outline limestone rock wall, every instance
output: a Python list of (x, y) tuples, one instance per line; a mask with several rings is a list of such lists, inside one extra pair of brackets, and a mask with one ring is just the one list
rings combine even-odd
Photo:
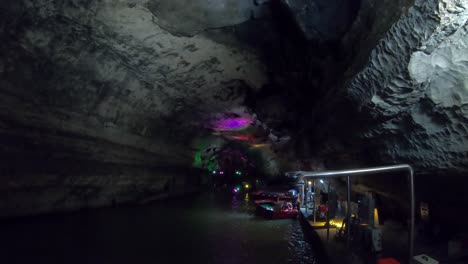
[(466, 101), (468, 97), (467, 81), (468, 77), (468, 36), (467, 32), (468, 4), (467, 0), (453, 1), (417, 1), (399, 21), (395, 24), (372, 52), (367, 65), (347, 86), (347, 92), (350, 98), (362, 106), (361, 111), (370, 113), (371, 123), (362, 134), (362, 138), (370, 145), (378, 145), (379, 159), (388, 163), (408, 162), (415, 165), (421, 172), (432, 173), (439, 171), (468, 172), (468, 105)]
[(194, 151), (186, 146), (200, 133), (200, 123), (204, 114), (225, 111), (242, 104), (247, 90), (261, 88), (265, 81), (262, 64), (251, 51), (227, 44), (221, 44), (205, 36), (185, 37), (174, 35), (158, 26), (158, 19), (149, 9), (146, 1), (93, 1), (89, 0), (57, 1), (7, 1), (0, 2), (0, 139), (1, 174), (0, 217), (57, 210), (65, 210), (130, 202), (141, 202), (197, 189), (199, 173), (190, 169)]

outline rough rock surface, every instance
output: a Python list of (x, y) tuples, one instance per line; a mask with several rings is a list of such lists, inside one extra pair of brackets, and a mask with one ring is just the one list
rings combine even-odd
[(433, 173), (439, 170), (457, 172), (468, 172), (468, 106), (467, 102), (468, 94), (468, 36), (467, 32), (468, 4), (467, 0), (453, 1), (442, 1), (416, 1), (413, 7), (390, 30), (373, 51), (367, 67), (358, 74), (349, 84), (347, 88), (349, 96), (363, 107), (361, 111), (368, 111), (373, 121), (363, 132), (362, 137), (372, 145), (379, 145), (379, 160), (384, 160), (388, 163), (407, 162), (413, 164), (422, 172)]
[(2, 169), (1, 215), (8, 215), (83, 207), (142, 200), (185, 189), (175, 187), (178, 181), (187, 182), (187, 189), (191, 189), (190, 179), (193, 150), (187, 147), (199, 132), (198, 128), (204, 114), (229, 111), (243, 102), (247, 89), (260, 89), (266, 80), (262, 65), (255, 54), (248, 50), (218, 43), (204, 36), (186, 37), (176, 36), (158, 26), (152, 13), (146, 6), (146, 1), (28, 1), (3, 1), (1, 5), (0, 98), (2, 107), (0, 122)]
[(266, 7), (256, 4), (251, 0), (219, 0), (215, 1), (197, 0), (188, 1), (160, 0), (149, 0), (148, 7), (156, 15), (158, 25), (171, 32), (187, 36), (193, 36), (205, 30), (224, 27), (242, 23), (256, 17), (261, 17)]
[(355, 12), (359, 9), (360, 1), (356, 0), (316, 0), (312, 1), (304, 0), (289, 0), (283, 2), (289, 7), (291, 14), (294, 18), (298, 26), (304, 34), (307, 39), (315, 41), (335, 41), (340, 39), (344, 33), (346, 33), (355, 18)]

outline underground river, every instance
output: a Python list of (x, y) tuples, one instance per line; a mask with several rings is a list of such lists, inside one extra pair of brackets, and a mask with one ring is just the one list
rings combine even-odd
[(265, 220), (254, 215), (254, 207), (249, 200), (248, 194), (205, 193), (191, 197), (134, 207), (107, 208), (20, 219), (3, 220), (0, 224), (2, 263), (173, 263), (319, 263), (318, 258), (314, 256), (313, 246), (305, 239), (299, 220)]

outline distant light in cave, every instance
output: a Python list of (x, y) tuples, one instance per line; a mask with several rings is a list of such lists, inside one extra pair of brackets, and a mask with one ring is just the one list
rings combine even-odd
[(233, 193), (238, 193), (240, 191), (241, 187), (239, 186), (238, 186), (233, 189)]
[(224, 171), (220, 171), (220, 173), (218, 174), (223, 175), (224, 173)]
[(210, 127), (215, 130), (218, 131), (231, 131), (240, 130), (244, 129), (248, 127), (253, 123), (253, 119), (250, 117), (232, 117), (230, 118), (226, 118), (217, 120), (210, 122)]
[(198, 168), (202, 167), (203, 162), (202, 159), (202, 154), (201, 150), (199, 151), (197, 151), (194, 156), (194, 160), (192, 164), (193, 167), (198, 167)]
[(243, 134), (239, 135), (224, 135), (224, 137), (231, 140), (248, 141), (252, 141), (253, 139), (254, 138), (250, 135), (246, 134)]
[(210, 160), (207, 165), (207, 169), (210, 171), (216, 171), (216, 165), (214, 161), (212, 160)]

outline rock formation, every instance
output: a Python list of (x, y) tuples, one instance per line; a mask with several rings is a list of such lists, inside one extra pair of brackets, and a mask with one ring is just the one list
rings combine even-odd
[(468, 23), (468, 6), (466, 1), (416, 1), (414, 5), (390, 30), (373, 51), (368, 64), (356, 77), (352, 79), (346, 88), (351, 98), (361, 104), (362, 110), (368, 112), (373, 120), (373, 125), (367, 127), (361, 136), (366, 140), (380, 146), (377, 152), (381, 159), (393, 163), (404, 161), (413, 164), (421, 171), (432, 172), (439, 170), (458, 172), (466, 172), (468, 156), (467, 132), (468, 116), (468, 88), (467, 84), (468, 72)]

